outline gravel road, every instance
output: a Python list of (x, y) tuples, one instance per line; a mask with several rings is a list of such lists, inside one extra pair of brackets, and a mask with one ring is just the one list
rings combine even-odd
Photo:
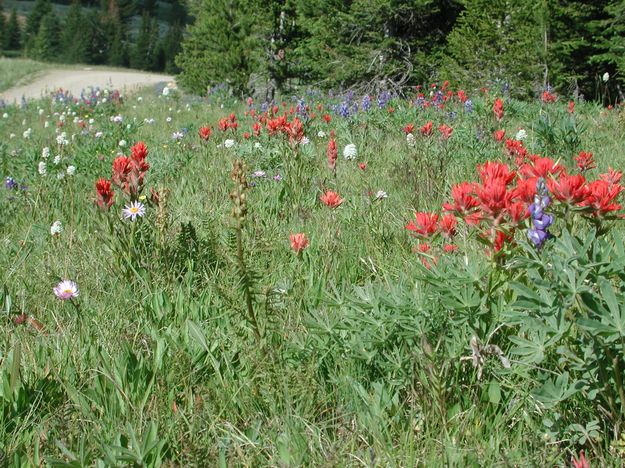
[(166, 83), (174, 80), (173, 76), (135, 71), (109, 71), (89, 68), (81, 70), (51, 70), (45, 72), (28, 84), (14, 87), (0, 93), (0, 98), (8, 103), (19, 102), (23, 96), (28, 99), (39, 98), (58, 88), (62, 88), (69, 91), (76, 96), (80, 94), (82, 90), (91, 87), (105, 87), (128, 91), (138, 87), (154, 85), (158, 83)]

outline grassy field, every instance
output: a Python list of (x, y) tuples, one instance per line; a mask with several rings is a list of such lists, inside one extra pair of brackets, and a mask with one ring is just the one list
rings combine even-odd
[(0, 58), (0, 92), (20, 84), (26, 84), (38, 76), (38, 74), (47, 69), (51, 68), (51, 64), (48, 64), (27, 59), (14, 59)]
[[(173, 93), (155, 96), (148, 90), (119, 102), (113, 95), (96, 95), (90, 103), (39, 101), (23, 109), (7, 108), (0, 122), (0, 171), (6, 186), (0, 195), (1, 288), (0, 293), (0, 465), (21, 466), (568, 466), (583, 450), (593, 466), (621, 466), (625, 449), (622, 381), (624, 256), (618, 209), (553, 199), (543, 210), (553, 215), (552, 237), (538, 250), (526, 235), (537, 216), (528, 217), (538, 179), (526, 174), (540, 172), (534, 152), (554, 158), (543, 172), (550, 188), (566, 172), (595, 180), (610, 168), (623, 169), (623, 113), (580, 101), (571, 114), (565, 96), (552, 103), (504, 100), (501, 121), (492, 114), (496, 94), (476, 94), (464, 104), (456, 95), (375, 101), (369, 110), (359, 98), (341, 107), (342, 99), (307, 94), (307, 109), (290, 100), (269, 110), (217, 94), (202, 100)], [(464, 181), (483, 184), (469, 187), (482, 220), (451, 210), (458, 223), (454, 229), (443, 229), (441, 205), (452, 199), (451, 187)], [(504, 177), (503, 167), (475, 169), (487, 161), (502, 161), (513, 173), (500, 196), (489, 194)], [(530, 180), (518, 220), (509, 221), (521, 182)], [(98, 198), (94, 187), (98, 178), (110, 178), (115, 160), (112, 206), (103, 184)], [(440, 215), (431, 233), (415, 212)], [(593, 152), (594, 167), (578, 167), (579, 151)], [(146, 214), (131, 216), (130, 201), (142, 204)], [(150, 151), (144, 162), (141, 149), (131, 145), (143, 140)], [(213, 129), (205, 141), (197, 132), (207, 124)], [(74, 285), (52, 291), (62, 279), (74, 281)], [(608, 190), (621, 190), (613, 173)], [(492, 133), (502, 128), (507, 135), (498, 142)], [(331, 138), (336, 141), (337, 159), (333, 160)], [(329, 190), (339, 194), (334, 208)]]

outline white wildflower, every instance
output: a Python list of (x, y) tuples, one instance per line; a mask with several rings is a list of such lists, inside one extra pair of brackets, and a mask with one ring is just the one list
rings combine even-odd
[(61, 222), (57, 220), (51, 225), (50, 232), (52, 236), (56, 236), (60, 235), (63, 231), (63, 227)]
[(68, 166), (66, 171), (68, 176), (72, 176), (75, 175), (76, 169), (76, 167), (72, 165), (71, 165), (69, 166)]
[(47, 174), (47, 167), (45, 162), (44, 161), (40, 161), (38, 165), (38, 170), (39, 174), (43, 176)]
[(356, 159), (357, 155), (357, 149), (355, 145), (350, 143), (351, 144), (346, 145), (343, 151), (343, 155), (346, 160), (352, 160)]

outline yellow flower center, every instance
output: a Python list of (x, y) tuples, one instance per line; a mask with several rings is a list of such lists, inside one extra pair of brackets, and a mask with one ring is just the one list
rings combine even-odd
[(139, 212), (139, 208), (134, 206), (132, 207), (130, 207), (129, 211), (133, 214), (135, 214)]
[(65, 289), (64, 288), (63, 293), (68, 294), (73, 294), (73, 290), (71, 289)]

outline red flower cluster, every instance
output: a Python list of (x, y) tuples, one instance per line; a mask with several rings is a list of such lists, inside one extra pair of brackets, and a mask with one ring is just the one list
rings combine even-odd
[(438, 129), (443, 139), (446, 140), (450, 138), (453, 132), (453, 128), (450, 127), (445, 124), (441, 124)]
[(593, 158), (593, 153), (581, 151), (577, 157), (575, 157), (575, 161), (580, 171), (583, 172), (592, 169), (596, 167), (595, 162)]
[(543, 103), (553, 103), (557, 100), (557, 96), (555, 94), (551, 93), (548, 91), (544, 91), (541, 96), (541, 99)]
[(112, 172), (112, 182), (134, 201), (142, 191), (144, 177), (150, 166), (145, 160), (148, 154), (148, 150), (146, 146), (142, 141), (131, 147), (131, 153), (130, 157), (124, 156), (119, 156), (113, 161)]
[(330, 139), (327, 148), (326, 152), (328, 161), (328, 166), (332, 171), (336, 171), (336, 163), (338, 156), (338, 152), (336, 143), (334, 139)]
[(502, 120), (504, 116), (504, 112), (503, 101), (499, 98), (497, 98), (494, 103), (493, 106), (493, 112), (497, 121), (501, 121)]
[(212, 133), (212, 128), (206, 125), (201, 127), (200, 128), (198, 132), (199, 135), (202, 140), (207, 141), (210, 137)]
[(113, 197), (114, 197), (114, 193), (111, 187), (111, 181), (101, 178), (96, 181), (95, 187), (96, 189), (96, 202), (99, 208), (104, 210), (108, 210), (112, 206), (114, 202)]
[(488, 162), (477, 166), (480, 182), (463, 182), (451, 187), (451, 201), (443, 204), (444, 216), (434, 212), (417, 212), (414, 219), (404, 227), (425, 243), (416, 250), (424, 254), (425, 244), (430, 257), (433, 251), (432, 243), (439, 235), (444, 241), (442, 253), (455, 250), (450, 242), (455, 234), (458, 222), (463, 221), (467, 226), (477, 230), (480, 237), (490, 245), (492, 253), (500, 251), (507, 242), (513, 241), (516, 230), (521, 227), (529, 216), (529, 206), (533, 203), (539, 179), (544, 179), (553, 199), (582, 215), (592, 218), (613, 219), (614, 213), (623, 207), (616, 199), (625, 189), (619, 184), (623, 174), (610, 168), (608, 173), (600, 175), (598, 180), (588, 181), (583, 174), (569, 174), (566, 168), (550, 158), (532, 155), (515, 170), (511, 170), (507, 164), (500, 162)]
[(220, 130), (224, 132), (228, 130), (229, 129), (235, 130), (236, 131), (238, 127), (238, 124), (236, 120), (236, 115), (233, 113), (231, 113), (228, 118), (224, 118), (220, 119), (218, 125)]

